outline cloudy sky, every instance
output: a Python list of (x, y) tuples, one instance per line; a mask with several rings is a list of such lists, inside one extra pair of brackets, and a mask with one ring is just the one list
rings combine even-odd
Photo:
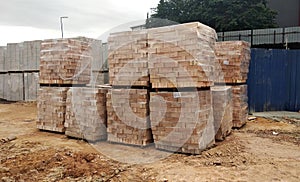
[(14, 43), (31, 40), (35, 40), (51, 38), (57, 38), (61, 37), (59, 16), (68, 16), (69, 18), (63, 20), (64, 24), (64, 33), (66, 37), (84, 36), (94, 38), (100, 38), (104, 39), (108, 32), (121, 31), (129, 27), (143, 23), (146, 18), (147, 12), (150, 12), (150, 8), (156, 7), (159, 1), (160, 0), (2, 0), (0, 8), (0, 46), (6, 45), (8, 43)]

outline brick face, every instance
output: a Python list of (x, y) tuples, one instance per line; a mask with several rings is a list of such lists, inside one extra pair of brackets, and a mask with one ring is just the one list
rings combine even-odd
[(90, 88), (80, 87), (78, 88), (72, 88), (68, 91), (67, 96), (66, 105), (67, 103), (66, 112), (66, 119), (65, 123), (66, 131), (66, 135), (72, 137), (85, 139), (89, 141), (93, 141), (106, 140), (107, 136), (107, 128), (106, 105), (106, 96), (108, 89), (104, 88)]
[(87, 41), (78, 40), (74, 39), (58, 39), (54, 40), (50, 39), (42, 42), (41, 49), (40, 74), (40, 84), (89, 84), (91, 77), (91, 67), (92, 61), (91, 50), (92, 50)]
[(201, 151), (214, 144), (214, 131), (213, 124), (212, 101), (212, 96), (210, 90), (205, 91), (185, 92), (176, 93), (178, 92), (151, 92), (150, 109), (151, 126), (156, 147), (156, 148), (164, 150), (195, 154), (201, 153)]
[(108, 141), (112, 142), (128, 144), (141, 146), (145, 146), (153, 142), (151, 130), (150, 126), (149, 113), (149, 93), (147, 89), (113, 89), (108, 92), (107, 97), (107, 115), (108, 119), (107, 124), (108, 126), (107, 130), (108, 134)]

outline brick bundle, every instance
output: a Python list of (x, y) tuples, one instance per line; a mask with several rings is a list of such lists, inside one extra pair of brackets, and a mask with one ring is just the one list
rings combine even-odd
[(74, 87), (69, 90), (67, 94), (67, 98), (66, 103), (67, 104), (66, 111), (66, 117), (65, 124), (66, 130), (65, 135), (72, 137), (85, 139), (89, 141), (95, 141), (104, 140), (107, 138), (106, 125), (107, 127), (106, 112), (106, 96), (108, 89), (106, 88), (93, 88), (77, 87), (79, 88)]
[(250, 45), (248, 42), (240, 41), (226, 41), (224, 42), (217, 42), (215, 47), (216, 51), (216, 57), (217, 61), (216, 70), (216, 82), (221, 83), (233, 84), (238, 83), (246, 83), (248, 77), (247, 76), (249, 71), (250, 55)]
[(113, 89), (108, 92), (107, 97), (107, 123), (108, 141), (112, 142), (128, 144), (140, 146), (145, 146), (152, 142), (153, 142), (150, 124), (149, 115), (149, 93), (147, 89)]
[(216, 142), (214, 139), (215, 135), (213, 123), (212, 99), (211, 90), (199, 90), (201, 91), (187, 92), (151, 92), (150, 109), (150, 114), (152, 130), (156, 148), (164, 150), (194, 154), (198, 154)]
[(233, 126), (233, 116), (232, 95), (232, 87), (224, 86), (215, 86), (211, 88), (212, 92), (213, 100), (213, 104), (214, 122), (215, 134), (216, 132), (215, 139), (218, 140), (224, 140), (231, 132), (231, 130)]
[(66, 104), (67, 94), (68, 88), (52, 87), (42, 87), (39, 89), (38, 96), (38, 103), (37, 101), (38, 115), (37, 128), (43, 130), (58, 132), (62, 133), (66, 131), (64, 126), (66, 110)]
[(91, 67), (92, 71), (103, 71), (105, 66), (104, 67), (103, 50), (102, 42), (101, 40), (93, 39), (85, 37), (76, 37), (78, 38), (74, 38), (74, 39), (82, 41), (87, 42), (90, 48), (90, 54), (92, 58), (92, 65)]
[(213, 71), (215, 63), (215, 58), (214, 47), (216, 39), (216, 35), (215, 30), (200, 23), (188, 23), (186, 24), (150, 29), (148, 33), (150, 79), (153, 88), (167, 88), (190, 87), (209, 87), (213, 85)]
[(76, 39), (51, 39), (43, 41), (41, 48), (40, 76), (40, 84), (89, 84), (91, 75), (91, 67), (92, 61), (91, 52), (91, 48), (88, 41), (84, 41)]
[(147, 49), (147, 31), (133, 31), (131, 32), (127, 32), (115, 33), (111, 34), (108, 40), (108, 48), (109, 56), (108, 54), (109, 72), (110, 84), (114, 86), (149, 86), (149, 74), (148, 70)]
[(236, 86), (232, 86), (233, 96), (233, 127), (236, 128), (240, 128), (245, 125), (248, 118), (248, 102), (247, 89), (247, 85), (238, 85)]

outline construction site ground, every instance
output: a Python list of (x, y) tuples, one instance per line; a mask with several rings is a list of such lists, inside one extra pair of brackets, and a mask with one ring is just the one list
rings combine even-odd
[[(300, 181), (300, 119), (288, 119), (276, 120), (261, 118), (248, 122), (246, 126), (239, 130), (234, 130), (226, 140), (218, 143), (212, 148), (199, 155), (172, 154), (162, 151), (156, 151), (153, 146), (143, 148), (101, 142), (97, 144), (90, 144), (84, 141), (72, 139), (57, 133), (42, 132), (36, 129), (35, 123), (37, 116), (36, 103), (0, 103), (0, 154), (0, 181), (100, 181), (296, 181)], [(150, 154), (155, 154), (152, 159)], [(156, 159), (157, 155), (162, 157)]]

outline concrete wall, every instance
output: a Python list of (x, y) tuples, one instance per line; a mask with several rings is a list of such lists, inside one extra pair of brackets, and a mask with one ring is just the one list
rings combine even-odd
[(24, 73), (24, 83), (25, 101), (36, 101), (37, 99), (37, 94), (39, 87), (39, 73)]
[(3, 71), (5, 71), (5, 59), (6, 51), (6, 47), (0, 47), (0, 72)]
[(23, 101), (24, 99), (23, 79), (23, 73), (9, 73), (5, 75), (4, 86), (4, 99), (11, 101)]
[(4, 84), (5, 76), (7, 75), (3, 74), (0, 74), (0, 99), (4, 99)]

